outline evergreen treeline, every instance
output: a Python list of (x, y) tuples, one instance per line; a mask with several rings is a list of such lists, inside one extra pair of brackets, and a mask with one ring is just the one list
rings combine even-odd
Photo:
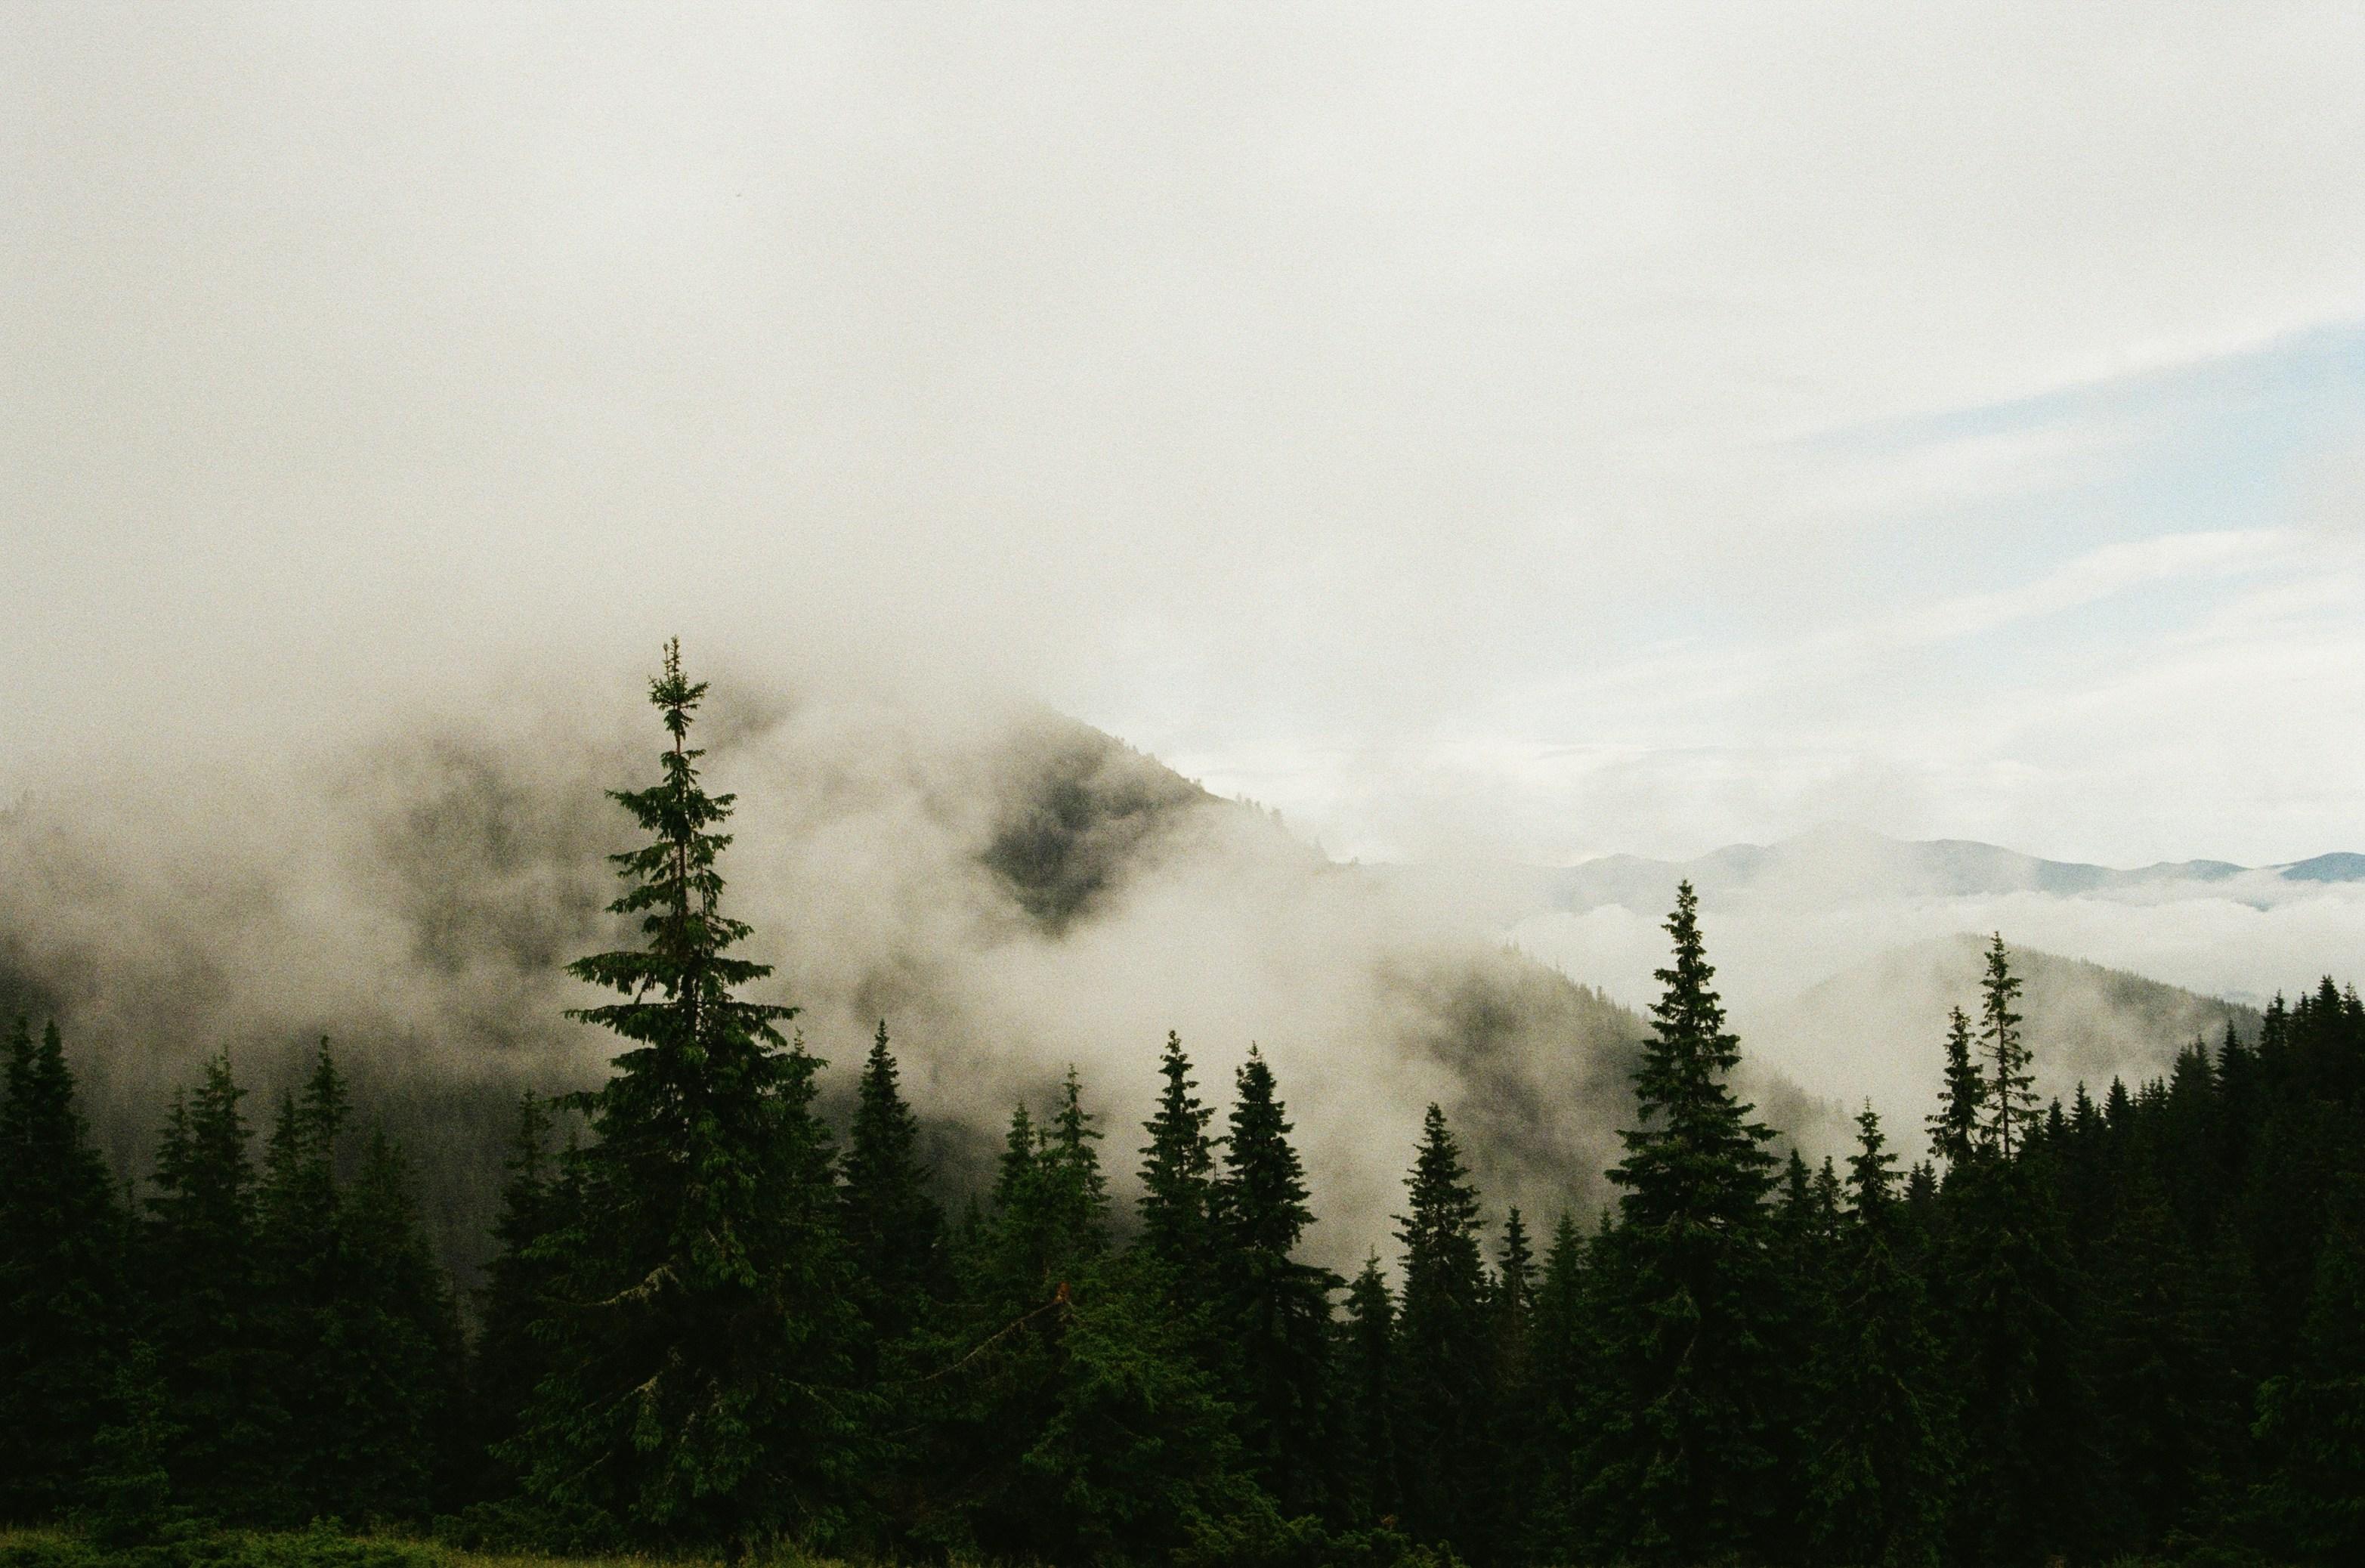
[(729, 797), (705, 791), (686, 738), (701, 695), (671, 650), (651, 692), (671, 740), (650, 787), (616, 794), (646, 841), (615, 858), (638, 943), (573, 967), (616, 999), (581, 1014), (624, 1046), (603, 1088), (520, 1106), (493, 1263), (464, 1337), (461, 1307), (422, 1241), (403, 1151), (357, 1115), (325, 1041), (308, 1082), (274, 1107), (261, 1149), (227, 1056), (171, 1103), (144, 1192), (119, 1183), (91, 1147), (57, 1030), (13, 1029), (0, 1113), (0, 1518), (80, 1518), (104, 1542), (223, 1524), (389, 1521), (488, 1544), (745, 1550), (785, 1539), (882, 1555), (1195, 1563), (2027, 1564), (2141, 1554), (2331, 1564), (2365, 1561), (2365, 1009), (2332, 983), (2269, 1011), (2259, 1038), (2193, 1043), (2162, 1080), (2039, 1107), (2004, 944), (1947, 1033), (1929, 1161), (1903, 1170), (1868, 1105), (1849, 1156), (1811, 1168), (1732, 1093), (1739, 1044), (1726, 1028), (1690, 888), (1681, 889), (1611, 1212), (1560, 1217), (1541, 1239), (1516, 1209), (1491, 1228), (1453, 1128), (1430, 1106), (1408, 1171), (1393, 1275), (1375, 1255), (1350, 1283), (1300, 1257), (1314, 1215), (1280, 1083), (1253, 1049), (1219, 1107), (1170, 1035), (1154, 1113), (1139, 1132), (1137, 1211), (1115, 1213), (1104, 1161), (1120, 1157), (1073, 1071), (1049, 1104), (1014, 1109), (992, 1190), (942, 1213), (883, 1023), (865, 1061), (844, 1147), (813, 1110), (818, 1071), (784, 1008), (742, 998), (766, 969), (733, 954), (748, 929), (722, 912)]

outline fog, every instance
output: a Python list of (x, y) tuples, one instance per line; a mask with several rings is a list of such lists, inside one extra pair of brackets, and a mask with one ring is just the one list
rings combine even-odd
[[(1165, 1032), (1179, 1029), (1218, 1106), (1252, 1041), (1273, 1060), (1317, 1194), (1317, 1255), (1342, 1267), (1385, 1245), (1423, 1106), (1440, 1101), (1463, 1135), (1496, 1215), (1512, 1201), (1542, 1216), (1602, 1202), (1638, 1020), (1501, 946), (1497, 933), (1323, 857), (1263, 811), (1215, 799), (1115, 741), (1018, 699), (820, 677), (784, 690), (721, 678), (699, 728), (712, 786), (737, 793), (728, 906), (757, 928), (747, 951), (779, 969), (751, 994), (790, 1001), (840, 1102), (874, 1025), (887, 1020), (951, 1197), (975, 1187), (1014, 1103), (1042, 1099), (1072, 1063), (1108, 1136), (1103, 1155), (1126, 1195)], [(601, 906), (616, 891), (601, 856), (632, 844), (631, 823), (601, 793), (650, 777), (663, 734), (621, 669), (603, 680), (518, 682), (473, 705), (410, 705), (361, 743), (49, 778), (0, 824), (0, 953), (21, 1003), (59, 1013), (118, 1159), (134, 1167), (170, 1088), (223, 1046), (268, 1090), (324, 1032), (372, 1092), (428, 1130), (429, 1177), (454, 1226), (480, 1220), (502, 1106), (522, 1086), (552, 1091), (595, 1081), (613, 1042), (561, 1016), (588, 997), (561, 967), (619, 935)], [(1813, 1110), (1771, 1083), (1785, 1112)]]

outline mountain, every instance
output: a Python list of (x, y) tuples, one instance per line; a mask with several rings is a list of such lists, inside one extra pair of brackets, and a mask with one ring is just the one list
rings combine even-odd
[(1682, 863), (1617, 854), (1563, 868), (1537, 869), (1528, 882), (1543, 907), (1575, 913), (1615, 904), (1648, 913), (1671, 907), (1676, 882), (1687, 878), (1708, 901), (1731, 895), (1810, 896), (1825, 902), (1877, 898), (1948, 898), (2028, 891), (2064, 896), (2138, 896), (2191, 885), (2210, 885), (2219, 895), (2262, 905), (2302, 894), (2309, 883), (2365, 882), (2365, 855), (2339, 853), (2286, 865), (2252, 868), (2218, 860), (2167, 862), (2126, 869), (2042, 858), (1983, 843), (1962, 840), (1906, 841), (1858, 830), (1829, 829), (1771, 845), (1734, 844)]
[[(1492, 1204), (1593, 1207), (1631, 1108), (1627, 1079), (1646, 1025), (1631, 1010), (1504, 945), (1497, 927), (1440, 911), (1321, 856), (1258, 809), (1222, 800), (1096, 730), (1026, 704), (962, 706), (817, 685), (785, 693), (717, 684), (695, 736), (714, 788), (736, 793), (726, 905), (755, 928), (748, 956), (778, 968), (757, 995), (796, 1003), (828, 1098), (842, 1103), (870, 1031), (886, 1018), (948, 1196), (961, 1196), (988, 1171), (1014, 1103), (1040, 1103), (1075, 1064), (1122, 1192), (1167, 1029), (1180, 1029), (1209, 1099), (1221, 1103), (1251, 1041), (1273, 1062), (1324, 1211), (1312, 1243), (1324, 1261), (1349, 1267), (1385, 1239), (1426, 1103), (1440, 1102), (1462, 1136)], [(0, 1009), (59, 1017), (104, 1145), (128, 1172), (140, 1170), (171, 1092), (223, 1047), (265, 1109), (321, 1035), (331, 1036), (364, 1104), (385, 1110), (413, 1150), (449, 1257), (465, 1268), (481, 1254), (505, 1126), (521, 1088), (555, 1092), (597, 1081), (614, 1041), (564, 1016), (588, 998), (562, 965), (627, 935), (604, 907), (616, 887), (607, 857), (635, 836), (604, 790), (645, 780), (663, 736), (628, 689), (612, 699), (532, 693), (491, 711), (413, 714), (313, 754), (54, 783), (0, 818)], [(1810, 1119), (1821, 1108), (1771, 1075), (1757, 1075), (1761, 1100)]]
[[(1811, 1091), (1872, 1099), (1900, 1132), (1917, 1127), (1937, 1094), (1948, 1010), (1958, 1005), (1976, 1019), (1987, 942), (1976, 935), (1959, 935), (1902, 946), (1850, 967), (1794, 995), (1736, 1011), (1743, 1039), (1770, 1053)], [(2179, 1050), (2199, 1038), (2214, 1050), (2229, 1024), (2255, 1042), (2261, 1017), (2256, 1009), (2079, 959), (2029, 948), (2012, 948), (2011, 964), (2024, 984), (2021, 1006), (2040, 1094), (2068, 1099), (2080, 1080), (2099, 1096), (2114, 1075), (2134, 1085), (2167, 1070)]]

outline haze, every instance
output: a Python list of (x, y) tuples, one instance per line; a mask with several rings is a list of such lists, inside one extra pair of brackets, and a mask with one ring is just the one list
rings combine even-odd
[(423, 692), (498, 701), (508, 681), (640, 668), (664, 631), (757, 679), (829, 666), (1011, 685), (1269, 805), (1339, 857), (1565, 861), (1608, 849), (1680, 856), (1835, 821), (2120, 864), (2198, 856), (2274, 862), (2358, 846), (2365, 689), (2365, 17), (2354, 6), (1452, 8), (9, 6), (0, 62), (0, 325), (10, 393), (0, 404), (0, 788), (84, 763), (340, 740)]

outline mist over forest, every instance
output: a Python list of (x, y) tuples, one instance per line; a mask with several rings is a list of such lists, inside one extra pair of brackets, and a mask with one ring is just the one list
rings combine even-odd
[[(1315, 1254), (1341, 1268), (1384, 1242), (1403, 1153), (1430, 1100), (1463, 1119), (1496, 1202), (1597, 1207), (1644, 1023), (1634, 1011), (1506, 946), (1500, 933), (1324, 857), (1261, 809), (1217, 798), (1100, 732), (1016, 700), (968, 707), (818, 680), (788, 691), (725, 681), (718, 689), (706, 767), (743, 801), (724, 871), (801, 1034), (825, 1060), (824, 1102), (844, 1113), (857, 1056), (885, 1019), (948, 1195), (982, 1179), (1012, 1103), (1039, 1100), (1074, 1064), (1115, 1121), (1138, 1121), (1152, 1093), (1156, 1045), (1173, 1028), (1226, 1074), (1254, 1042), (1291, 1081), (1306, 1158), (1323, 1176)], [(44, 784), (0, 819), (0, 1011), (55, 1014), (68, 1031), (106, 1148), (135, 1170), (169, 1092), (222, 1047), (265, 1090), (296, 1081), (323, 1035), (422, 1154), (449, 1256), (471, 1269), (485, 1249), (502, 1128), (520, 1088), (558, 1092), (598, 1081), (611, 1046), (562, 1014), (584, 997), (563, 964), (618, 936), (605, 908), (620, 825), (606, 796), (642, 764), (628, 719), (572, 692), (570, 702), (392, 717), (375, 734), (308, 755)], [(1772, 1114), (1803, 1136), (1836, 1137), (1837, 1118), (1770, 1073), (1752, 1081)]]

